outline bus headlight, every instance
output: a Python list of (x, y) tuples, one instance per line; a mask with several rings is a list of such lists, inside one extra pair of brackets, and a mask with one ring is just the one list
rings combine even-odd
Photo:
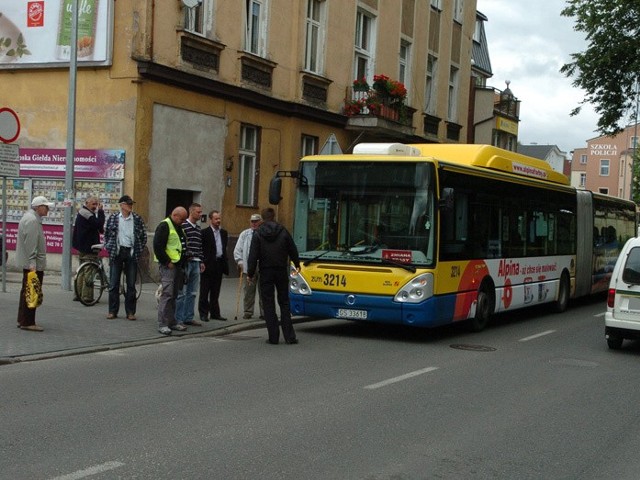
[(399, 290), (394, 297), (394, 301), (402, 303), (418, 303), (423, 301), (433, 295), (433, 275), (430, 273), (424, 273), (412, 279)]
[(300, 272), (295, 269), (295, 267), (291, 266), (290, 271), (290, 277), (289, 284), (290, 292), (302, 295), (311, 295), (312, 291), (308, 284)]

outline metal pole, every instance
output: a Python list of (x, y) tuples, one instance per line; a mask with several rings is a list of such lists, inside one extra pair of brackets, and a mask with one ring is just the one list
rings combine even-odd
[(640, 85), (638, 78), (636, 80), (636, 107), (635, 114), (634, 137), (632, 164), (631, 186), (630, 189), (630, 200), (634, 201), (633, 200), (634, 191), (635, 171), (635, 166), (637, 149), (638, 141), (638, 112), (640, 105), (639, 85)]
[(2, 257), (2, 289), (3, 293), (6, 293), (6, 277), (7, 273), (6, 256), (6, 252), (7, 230), (6, 226), (7, 210), (7, 177), (3, 175), (3, 186), (2, 190), (3, 194), (2, 199), (2, 224), (3, 222), (2, 231), (2, 244), (0, 248)]
[(72, 260), (71, 251), (71, 244), (73, 213), (73, 209), (75, 201), (74, 186), (74, 159), (75, 151), (74, 147), (75, 139), (76, 88), (77, 56), (78, 0), (72, 0), (72, 14), (70, 48), (69, 78), (68, 118), (67, 131), (65, 185), (63, 240), (62, 271), (62, 289), (71, 291), (71, 264)]

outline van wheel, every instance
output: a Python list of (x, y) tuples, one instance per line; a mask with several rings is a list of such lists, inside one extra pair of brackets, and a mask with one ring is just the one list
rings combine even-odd
[(567, 310), (569, 300), (570, 292), (570, 284), (568, 275), (565, 271), (561, 276), (559, 286), (558, 298), (553, 304), (553, 311), (557, 313), (561, 313)]
[(488, 282), (483, 282), (477, 295), (475, 316), (469, 320), (469, 327), (471, 331), (476, 332), (482, 331), (486, 327), (495, 308), (495, 292)]
[(607, 338), (607, 344), (609, 348), (613, 350), (617, 350), (621, 349), (623, 342), (624, 339), (622, 337), (616, 336), (610, 334)]

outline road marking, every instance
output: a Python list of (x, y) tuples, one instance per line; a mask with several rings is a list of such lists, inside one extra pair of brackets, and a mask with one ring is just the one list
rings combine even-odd
[(81, 470), (68, 474), (56, 477), (50, 480), (76, 480), (99, 474), (124, 466), (125, 464), (121, 462), (116, 461), (113, 461), (93, 466), (86, 469)]
[(396, 377), (385, 380), (381, 382), (365, 386), (364, 389), (376, 389), (395, 383), (414, 377), (420, 375), (433, 371), (438, 369), (438, 367), (428, 367), (423, 369), (415, 371)]
[(523, 338), (518, 340), (520, 342), (524, 342), (548, 335), (557, 332), (554, 330), (549, 330), (537, 334), (526, 337)]
[(604, 316), (606, 312), (604, 312), (594, 315), (594, 317), (600, 317)]

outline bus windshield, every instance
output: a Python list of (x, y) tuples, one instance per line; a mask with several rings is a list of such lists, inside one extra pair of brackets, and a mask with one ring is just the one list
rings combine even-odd
[(334, 163), (335, 162), (301, 162), (302, 177), (298, 188), (294, 226), (294, 238), (305, 262), (312, 262), (322, 257), (322, 261), (340, 261), (405, 265), (420, 267), (432, 265), (435, 259), (435, 227), (434, 174), (433, 165), (425, 162), (397, 162), (359, 161)]

